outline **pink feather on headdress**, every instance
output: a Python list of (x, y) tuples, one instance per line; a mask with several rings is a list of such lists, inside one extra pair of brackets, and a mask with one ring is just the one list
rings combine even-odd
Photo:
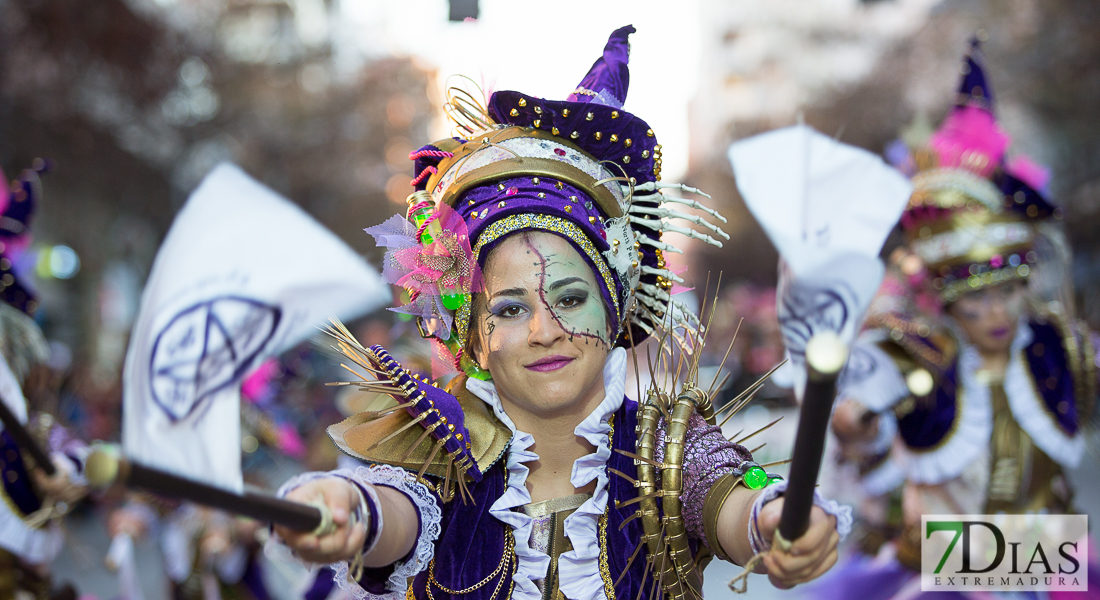
[(957, 167), (969, 170), (983, 177), (988, 177), (1000, 164), (1010, 140), (1009, 136), (1000, 128), (992, 114), (985, 109), (972, 106), (955, 107), (937, 131), (930, 138), (928, 146), (936, 152), (940, 167)]

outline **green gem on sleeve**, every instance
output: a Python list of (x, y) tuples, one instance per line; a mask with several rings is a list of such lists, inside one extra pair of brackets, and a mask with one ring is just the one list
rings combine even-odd
[(768, 485), (771, 480), (765, 470), (759, 466), (752, 466), (742, 474), (742, 482), (750, 489), (757, 490), (762, 489)]

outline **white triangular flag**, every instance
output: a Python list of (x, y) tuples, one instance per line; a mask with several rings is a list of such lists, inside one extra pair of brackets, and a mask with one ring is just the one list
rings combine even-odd
[(889, 232), (897, 222), (912, 191), (908, 179), (870, 152), (840, 143), (801, 124), (733, 143), (729, 150), (738, 188), (748, 207), (780, 253), (777, 311), (783, 336), (794, 367), (796, 390), (801, 397), (806, 375), (804, 359), (805, 343), (816, 333), (829, 329), (849, 345), (862, 324), (863, 316), (882, 279), (884, 269), (878, 255)]
[(339, 239), (290, 202), (254, 181), (234, 165), (224, 164), (214, 169), (194, 192), (176, 218), (157, 255), (143, 294), (140, 311), (130, 341), (124, 372), (123, 442), (126, 455), (142, 464), (234, 490), (241, 490), (239, 390), (242, 377), (263, 361), (311, 335), (331, 315), (350, 320), (390, 302), (391, 294), (376, 272)]

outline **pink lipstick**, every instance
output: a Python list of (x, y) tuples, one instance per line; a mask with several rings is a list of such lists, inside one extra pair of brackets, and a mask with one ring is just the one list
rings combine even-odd
[(540, 372), (548, 372), (557, 370), (563, 368), (576, 359), (559, 355), (554, 356), (545, 357), (525, 366), (527, 369)]

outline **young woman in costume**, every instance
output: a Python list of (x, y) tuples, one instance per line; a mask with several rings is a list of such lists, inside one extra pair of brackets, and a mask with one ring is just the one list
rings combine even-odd
[[(882, 523), (897, 561), (854, 560), (830, 574), (827, 580), (847, 587), (842, 595), (821, 581), (820, 596), (882, 598), (919, 593), (921, 514), (1073, 513), (1072, 489), (1065, 472), (1078, 466), (1085, 452), (1084, 430), (1092, 416), (1098, 390), (1095, 356), (1089, 329), (1070, 318), (1071, 295), (1063, 293), (1068, 259), (1056, 222), (1062, 215), (1039, 191), (1046, 176), (1024, 159), (1004, 160), (1009, 139), (994, 120), (992, 95), (984, 77), (977, 40), (965, 62), (957, 103), (944, 123), (912, 159), (914, 193), (901, 223), (908, 245), (897, 255), (896, 269), (862, 338), (861, 350), (875, 364), (874, 375), (845, 385), (832, 423), (849, 455), (861, 457), (866, 492), (887, 502), (892, 494), (899, 518)], [(1094, 563), (1088, 578), (1097, 577)]]
[[(694, 201), (663, 195), (670, 185), (660, 184), (661, 148), (648, 124), (622, 109), (628, 85), (628, 26), (613, 32), (602, 56), (566, 101), (551, 101), (513, 92), (495, 92), (484, 109), (472, 96), (456, 94), (448, 105), (466, 139), (446, 139), (413, 152), (417, 173), (408, 218), (398, 216), (369, 231), (388, 249), (384, 277), (413, 291), (414, 301), (401, 309), (421, 318), (422, 334), (438, 340), (438, 363), (465, 371), (444, 390), (411, 376), (379, 346), (364, 348), (337, 326), (332, 333), (363, 379), (353, 384), (391, 393), (399, 403), (388, 410), (355, 416), (329, 429), (339, 448), (371, 466), (303, 476), (283, 486), (287, 498), (326, 503), (333, 511), (337, 531), (321, 537), (279, 529), (276, 533), (304, 560), (335, 564), (338, 579), (359, 597), (472, 598), (588, 598), (693, 597), (701, 593), (701, 572), (712, 555), (741, 564), (768, 550), (781, 508), (783, 482), (774, 484), (745, 448), (728, 442), (715, 425), (706, 382), (698, 382), (691, 365), (682, 368), (688, 380), (672, 393), (653, 385), (641, 405), (624, 397), (629, 350), (651, 334), (665, 345), (697, 339), (699, 321), (669, 295), (678, 277), (667, 269), (663, 253), (677, 250), (659, 239), (663, 231), (677, 231), (717, 245), (711, 236), (669, 223), (679, 218), (721, 235), (709, 221), (671, 209), (676, 202), (719, 216)], [(834, 563), (837, 543), (851, 521), (847, 510), (820, 498), (809, 531), (786, 551), (774, 549), (758, 562), (776, 585), (789, 586), (817, 577)]]

